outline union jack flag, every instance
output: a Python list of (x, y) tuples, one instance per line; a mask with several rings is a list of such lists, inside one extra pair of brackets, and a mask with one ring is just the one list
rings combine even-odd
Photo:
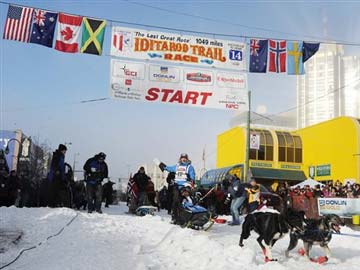
[(260, 49), (259, 40), (255, 39), (251, 39), (250, 50), (251, 55), (256, 56), (258, 56), (258, 50)]
[(287, 52), (286, 47), (286, 40), (280, 41), (269, 40), (269, 72), (273, 72), (280, 73), (286, 72), (286, 56)]

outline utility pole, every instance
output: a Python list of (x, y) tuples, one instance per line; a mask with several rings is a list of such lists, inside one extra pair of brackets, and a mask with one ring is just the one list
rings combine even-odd
[(251, 92), (249, 89), (248, 94), (248, 108), (247, 123), (247, 127), (246, 129), (247, 133), (246, 144), (246, 148), (245, 167), (244, 181), (246, 182), (250, 179), (248, 179), (250, 170), (249, 162), (250, 150), (250, 131), (251, 113)]

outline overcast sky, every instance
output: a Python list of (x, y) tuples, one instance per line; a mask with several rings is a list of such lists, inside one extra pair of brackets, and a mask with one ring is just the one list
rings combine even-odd
[[(100, 57), (83, 54), (66, 54), (42, 46), (0, 39), (1, 129), (22, 129), (27, 135), (38, 136), (42, 142), (47, 141), (54, 150), (59, 143), (72, 142), (66, 157), (68, 163), (73, 164), (74, 154), (79, 153), (77, 167), (82, 166), (86, 159), (101, 151), (106, 153), (111, 177), (126, 176), (129, 166), (133, 172), (143, 163), (149, 163), (156, 157), (168, 164), (175, 163), (180, 153), (187, 152), (197, 168), (201, 167), (202, 150), (206, 144), (207, 168), (215, 167), (216, 135), (228, 129), (233, 113), (219, 110), (192, 108), (181, 106), (127, 102), (111, 100), (94, 103), (78, 104), (82, 100), (109, 97), (109, 74), (110, 60), (109, 53), (111, 28), (107, 26), (104, 44), (104, 55)], [(16, 1), (11, 2), (70, 13), (116, 20), (208, 32), (306, 40), (323, 39), (334, 39), (360, 43), (360, 3), (353, 3), (345, 1), (267, 1), (155, 1), (138, 1), (134, 3), (127, 1), (90, 0), (60, 1)], [(261, 74), (249, 76), (249, 87), (252, 91), (253, 108), (262, 112), (277, 113), (296, 105), (295, 76)], [(3, 31), (7, 9), (6, 5), (0, 4), (0, 29)], [(210, 20), (197, 17), (186, 16), (182, 13), (211, 18)], [(358, 52), (350, 47), (352, 55)]]

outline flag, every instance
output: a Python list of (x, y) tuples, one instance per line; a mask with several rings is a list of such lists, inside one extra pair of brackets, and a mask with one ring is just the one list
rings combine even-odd
[(268, 40), (264, 40), (252, 39), (250, 41), (250, 64), (249, 71), (251, 72), (262, 73), (266, 73), (267, 65), (268, 45)]
[(30, 43), (34, 43), (49, 47), (51, 48), (53, 43), (54, 33), (58, 14), (39, 9), (35, 9), (34, 11), (32, 28), (31, 33), (30, 39)]
[(309, 59), (319, 50), (320, 44), (321, 43), (311, 43), (303, 42), (302, 53), (304, 54), (302, 55), (303, 63), (304, 63)]
[(35, 9), (25, 7), (9, 5), (7, 16), (5, 23), (4, 31), (3, 36), (4, 39), (13, 40), (24, 42), (29, 42), (31, 23), (33, 11)]
[(74, 53), (78, 52), (78, 40), (80, 33), (82, 18), (81, 16), (75, 16), (62, 13), (59, 13), (58, 20), (57, 37), (55, 45), (55, 49), (61, 51), (70, 53)]
[(282, 72), (286, 72), (286, 41), (279, 41), (269, 40), (269, 72), (275, 72), (279, 73)]
[(303, 42), (289, 42), (288, 40), (287, 45), (287, 54), (288, 52), (287, 58), (288, 56), (287, 63), (287, 71), (289, 75), (300, 75), (304, 74), (303, 55), (302, 51), (303, 47)]
[(132, 196), (133, 198), (137, 199), (138, 195), (138, 189), (135, 181), (132, 177), (131, 175), (130, 178), (128, 182), (127, 189), (127, 196), (130, 197)]
[(86, 53), (90, 54), (101, 55), (102, 53), (102, 49), (104, 37), (106, 22), (106, 20), (97, 20), (83, 17), (83, 21), (82, 34), (81, 53)]

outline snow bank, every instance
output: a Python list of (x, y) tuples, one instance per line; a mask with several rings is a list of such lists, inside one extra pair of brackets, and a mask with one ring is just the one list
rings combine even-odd
[[(286, 259), (283, 255), (288, 243), (288, 236), (281, 240), (274, 246), (273, 253), (274, 257), (278, 258), (279, 262), (264, 263), (261, 251), (256, 241), (256, 233), (244, 242), (245, 248), (240, 248), (238, 244), (241, 227), (231, 226), (224, 224), (215, 224), (209, 232), (197, 231), (189, 229), (183, 229), (169, 223), (169, 217), (162, 212), (156, 216), (139, 217), (126, 214), (124, 204), (106, 209), (104, 215), (80, 212), (79, 216), (59, 236), (46, 240), (48, 236), (56, 233), (75, 216), (78, 212), (69, 209), (29, 208), (0, 208), (0, 230), (18, 230), (24, 233), (18, 245), (10, 244), (5, 253), (0, 253), (0, 266), (5, 264), (14, 258), (21, 249), (43, 242), (40, 246), (23, 254), (21, 258), (13, 264), (5, 269), (42, 270), (66, 270), (70, 269), (83, 270), (114, 270), (140, 270), (151, 269), (155, 270), (212, 269), (265, 269), (281, 270), (286, 269), (358, 269), (360, 262), (360, 251), (359, 238), (346, 235), (335, 235), (330, 245), (333, 256), (327, 264), (322, 266), (306, 261), (304, 257), (299, 257), (295, 250), (291, 254), (292, 258)], [(342, 233), (360, 236), (360, 233), (353, 231), (349, 228), (343, 228)], [(314, 247), (313, 256), (322, 255), (322, 250), (318, 247)]]

